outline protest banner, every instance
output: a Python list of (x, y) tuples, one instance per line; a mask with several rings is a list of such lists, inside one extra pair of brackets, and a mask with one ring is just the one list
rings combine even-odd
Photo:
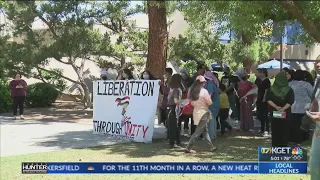
[(136, 142), (151, 142), (154, 128), (154, 123), (158, 100), (160, 85), (160, 80), (128, 80), (106, 81), (100, 80), (94, 82), (93, 91), (93, 134), (104, 134), (114, 136), (125, 139), (130, 139)]

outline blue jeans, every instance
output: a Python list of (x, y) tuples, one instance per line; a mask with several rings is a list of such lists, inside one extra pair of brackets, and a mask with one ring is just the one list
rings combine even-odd
[(311, 155), (309, 163), (310, 164), (310, 168), (311, 180), (319, 180), (320, 178), (320, 124), (318, 121), (317, 124), (318, 127), (317, 127), (314, 132), (315, 132), (313, 136), (311, 151)]
[(211, 139), (211, 140), (215, 140), (217, 135), (217, 128), (216, 121), (216, 117), (211, 117), (213, 118), (209, 120), (208, 125), (208, 132)]

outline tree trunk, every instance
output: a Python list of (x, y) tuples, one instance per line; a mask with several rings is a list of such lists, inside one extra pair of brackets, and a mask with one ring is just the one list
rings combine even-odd
[(82, 83), (80, 85), (83, 90), (83, 104), (85, 109), (86, 107), (86, 109), (92, 106), (91, 103), (91, 98), (89, 89), (87, 85), (88, 84)]
[[(243, 67), (245, 67), (245, 68), (247, 72), (247, 73), (251, 73), (252, 61), (252, 59), (246, 58), (247, 59), (243, 59), (242, 64), (243, 62)], [(252, 40), (249, 38), (244, 34), (242, 34), (241, 37), (242, 37), (242, 41), (245, 46), (251, 46), (252, 44)]]
[(158, 78), (162, 78), (166, 67), (166, 57), (167, 39), (167, 35), (168, 35), (167, 31), (166, 12), (165, 1), (150, 1), (148, 0), (147, 4), (148, 10), (149, 25), (148, 44), (148, 53), (146, 66), (149, 71), (151, 72), (154, 77)]
[(295, 18), (301, 23), (305, 31), (309, 33), (309, 35), (313, 37), (319, 44), (320, 42), (320, 32), (317, 28), (316, 24), (311, 21), (306, 17), (304, 16), (302, 11), (300, 9), (295, 3), (294, 1), (281, 1), (281, 5)]

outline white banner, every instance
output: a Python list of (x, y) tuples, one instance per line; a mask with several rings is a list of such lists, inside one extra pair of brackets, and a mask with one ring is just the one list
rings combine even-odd
[(123, 138), (130, 139), (137, 142), (152, 142), (153, 131), (160, 86), (160, 80), (132, 80), (128, 81), (124, 80), (116, 81), (106, 81), (100, 80), (94, 82), (93, 89), (93, 134), (105, 134), (115, 136), (119, 138)]

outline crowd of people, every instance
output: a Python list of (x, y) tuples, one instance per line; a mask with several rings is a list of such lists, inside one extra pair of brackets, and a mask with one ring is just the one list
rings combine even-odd
[[(183, 127), (182, 134), (191, 136), (185, 151), (187, 153), (195, 153), (193, 146), (194, 142), (199, 138), (206, 140), (210, 147), (210, 151), (214, 151), (218, 148), (211, 143), (219, 136), (224, 136), (226, 129), (232, 135), (235, 129), (228, 123), (228, 119), (240, 120), (240, 131), (254, 131), (253, 107), (256, 105), (256, 112), (257, 118), (261, 123), (261, 127), (260, 131), (261, 135), (267, 137), (272, 136), (272, 146), (283, 147), (290, 145), (299, 145), (304, 141), (309, 139), (311, 124), (315, 125), (313, 136), (310, 162), (311, 172), (316, 177), (320, 177), (320, 127), (319, 123), (314, 124), (313, 121), (320, 122), (320, 85), (319, 77), (315, 80), (309, 72), (300, 70), (295, 71), (285, 68), (276, 75), (272, 86), (268, 76), (268, 69), (258, 69), (255, 83), (248, 81), (249, 77), (248, 70), (244, 68), (240, 69), (233, 74), (227, 66), (224, 70), (224, 76), (219, 80), (218, 74), (209, 70), (205, 65), (199, 64), (197, 68), (197, 72), (191, 77), (187, 71), (183, 69), (178, 74), (174, 74), (171, 68), (165, 68), (164, 79), (161, 84), (158, 108), (158, 121), (166, 126), (167, 130), (167, 138), (169, 141), (170, 149), (181, 145), (181, 131)], [(19, 107), (20, 118), (24, 120), (23, 113), (23, 105), (26, 95), (27, 84), (22, 78), (18, 72), (10, 83), (11, 95), (13, 99), (13, 111), (14, 119), (16, 119)], [(124, 69), (119, 72), (110, 68), (102, 72), (101, 79), (106, 80), (129, 80), (136, 79), (155, 80), (151, 72), (147, 70), (141, 73), (140, 77), (134, 77), (134, 74), (128, 69)], [(315, 71), (320, 75), (320, 62), (315, 62)], [(229, 118), (230, 108), (232, 112)], [(189, 122), (191, 125), (189, 129)]]
[[(197, 138), (204, 139), (214, 148), (211, 142), (219, 136), (224, 136), (226, 129), (231, 135), (236, 130), (228, 123), (228, 119), (234, 119), (236, 125), (240, 120), (240, 130), (246, 132), (254, 132), (254, 119), (253, 110), (256, 105), (256, 117), (261, 123), (261, 128), (259, 132), (263, 137), (270, 137), (272, 131), (272, 142), (273, 146), (285, 146), (289, 144), (300, 144), (309, 138), (309, 133), (300, 130), (301, 122), (311, 104), (313, 93), (314, 80), (310, 72), (299, 70), (294, 71), (286, 68), (275, 76), (275, 80), (272, 86), (268, 76), (268, 69), (258, 69), (256, 75), (256, 80), (254, 83), (249, 81), (249, 76), (248, 71), (244, 68), (239, 69), (233, 75), (229, 67), (223, 68), (224, 76), (219, 80), (218, 74), (209, 70), (209, 68), (202, 64), (198, 64), (196, 73), (190, 76), (187, 70), (183, 69), (178, 74), (174, 74), (171, 68), (165, 68), (164, 80), (161, 84), (159, 101), (158, 106), (158, 122), (164, 124), (167, 129), (167, 137), (171, 148), (181, 145), (180, 136), (182, 135), (190, 137), (190, 143), (186, 149), (191, 151), (192, 144)], [(23, 119), (23, 104), (26, 94), (27, 83), (21, 79), (21, 75), (18, 73), (10, 84), (11, 91), (13, 99), (13, 112), (15, 120), (17, 116), (17, 109), (19, 108), (20, 119)], [(125, 69), (119, 72), (110, 68), (102, 72), (101, 79), (108, 80), (130, 80), (137, 79), (154, 80), (156, 79), (149, 70), (143, 71), (139, 77), (135, 77), (131, 70)], [(229, 118), (229, 110), (232, 112)], [(282, 116), (286, 118), (278, 118)]]
[[(174, 74), (172, 68), (165, 68), (164, 80), (161, 86), (158, 107), (158, 122), (164, 124), (167, 129), (167, 138), (171, 148), (181, 146), (181, 135), (190, 137), (189, 143), (186, 148), (186, 152), (193, 152), (192, 146), (195, 140), (199, 138), (207, 141), (213, 151), (217, 148), (211, 143), (219, 136), (225, 136), (226, 129), (232, 136), (235, 130), (232, 125), (237, 125), (240, 120), (240, 131), (247, 132), (255, 132), (254, 127), (254, 108), (257, 118), (261, 124), (259, 135), (266, 137), (272, 137), (272, 146), (287, 146), (291, 144), (299, 145), (304, 141), (310, 138), (309, 133), (301, 130), (301, 121), (311, 104), (314, 81), (311, 74), (307, 71), (297, 70), (296, 71), (285, 68), (275, 76), (275, 80), (272, 86), (269, 78), (267, 69), (257, 69), (256, 78), (255, 82), (249, 82), (249, 76), (248, 69), (242, 68), (233, 73), (228, 66), (223, 69), (223, 75), (219, 80), (218, 73), (211, 71), (203, 64), (198, 64), (196, 72), (191, 76), (185, 69), (180, 70), (180, 73)], [(109, 79), (126, 80), (135, 79), (133, 73), (128, 69), (124, 69), (116, 76), (110, 77), (111, 72), (104, 74), (109, 74), (109, 76), (102, 75), (102, 79)], [(143, 71), (138, 79), (156, 80), (150, 71)], [(236, 124), (229, 124), (229, 119), (233, 119)]]
[[(217, 148), (211, 143), (219, 136), (224, 136), (227, 130), (231, 136), (234, 132), (233, 124), (229, 124), (229, 119), (233, 119), (236, 125), (240, 120), (240, 131), (247, 132), (254, 132), (254, 107), (256, 107), (256, 118), (261, 122), (260, 135), (266, 137), (272, 137), (272, 146), (278, 146), (299, 145), (304, 141), (309, 139), (309, 133), (301, 130), (301, 121), (311, 104), (314, 81), (310, 72), (300, 70), (294, 71), (286, 68), (276, 75), (272, 86), (266, 69), (258, 69), (256, 75), (256, 82), (249, 82), (249, 72), (244, 68), (239, 69), (233, 74), (228, 66), (223, 69), (224, 74), (219, 81), (218, 74), (209, 70), (204, 64), (198, 64), (196, 73), (190, 76), (186, 70), (182, 69), (180, 73), (174, 74), (172, 68), (165, 68), (164, 80), (161, 86), (158, 107), (158, 122), (164, 124), (167, 129), (167, 138), (172, 149), (181, 146), (181, 135), (191, 137), (185, 151), (192, 153), (196, 152), (192, 149), (194, 141), (199, 138), (204, 140), (209, 144), (212, 151)], [(128, 69), (124, 69), (115, 79), (122, 80), (126, 80), (135, 79), (132, 72)], [(155, 80), (155, 79), (150, 71), (143, 71), (138, 79)], [(232, 113), (229, 115), (230, 109)]]

